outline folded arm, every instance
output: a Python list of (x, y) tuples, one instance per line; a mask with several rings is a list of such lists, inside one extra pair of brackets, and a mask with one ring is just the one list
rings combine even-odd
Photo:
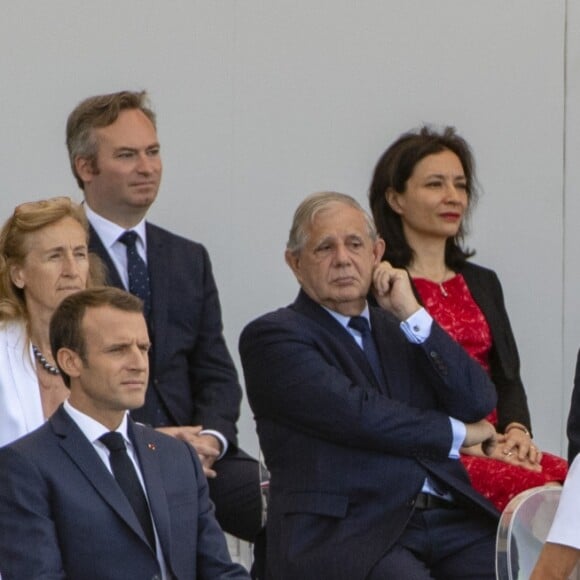
[[(436, 395), (433, 391), (440, 387), (445, 391), (453, 392), (457, 385), (440, 386), (450, 377), (461, 382), (461, 392), (470, 392), (475, 384), (469, 382), (471, 374), (436, 372), (429, 361), (429, 348), (424, 345), (409, 345), (401, 334), (393, 348), (410, 357), (408, 364), (413, 376), (406, 378), (408, 388), (424, 392), (428, 400), (422, 408), (386, 396), (369, 383), (340, 349), (340, 343), (308, 329), (309, 320), (287, 320), (294, 314), (275, 314), (258, 320), (247, 327), (241, 335), (240, 349), (250, 404), (257, 418), (266, 417), (342, 445), (358, 447), (405, 456), (428, 456), (434, 458), (447, 458), (451, 447), (451, 428), (447, 409), (436, 410), (438, 396), (444, 401), (444, 395)], [(491, 409), (496, 400), (489, 398), (489, 403), (476, 418), (469, 401), (463, 401), (462, 407), (458, 404), (456, 418), (469, 423), (477, 421)], [(477, 378), (485, 381), (485, 375), (480, 368)]]

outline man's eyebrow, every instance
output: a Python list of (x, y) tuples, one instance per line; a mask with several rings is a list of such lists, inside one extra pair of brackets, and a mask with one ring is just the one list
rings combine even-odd
[(315, 241), (315, 247), (317, 247), (322, 244), (334, 241), (334, 237), (332, 235), (328, 235)]
[(137, 152), (138, 150), (137, 148), (126, 146), (121, 146), (114, 149), (115, 152), (119, 152), (123, 151), (130, 152)]
[(128, 341), (116, 341), (118, 342), (114, 342), (106, 344), (102, 347), (106, 350), (120, 348), (128, 346), (131, 343)]
[[(113, 152), (138, 152), (140, 148), (121, 145), (123, 146), (116, 147)], [(156, 142), (155, 142), (148, 145), (143, 149), (147, 150), (154, 149), (159, 149), (161, 148), (160, 143)]]

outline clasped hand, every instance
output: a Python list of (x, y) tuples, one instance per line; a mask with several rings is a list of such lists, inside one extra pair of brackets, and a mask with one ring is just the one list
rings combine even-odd
[(462, 452), (468, 455), (482, 455), (500, 461), (536, 472), (541, 472), (542, 468), (540, 464), (542, 454), (533, 444), (530, 438), (525, 433), (521, 432), (521, 436), (513, 434), (514, 429), (507, 434), (498, 434), (493, 426), (483, 419), (477, 423), (467, 425), (467, 434)]
[(512, 428), (506, 434), (502, 435), (501, 452), (504, 461), (522, 466), (534, 471), (542, 471), (541, 465), (542, 453), (534, 444), (529, 434), (519, 429)]
[(177, 427), (160, 427), (155, 430), (157, 430), (171, 436), (189, 443), (196, 450), (205, 474), (209, 478), (214, 478), (218, 475), (212, 468), (221, 451), (221, 446), (217, 438), (210, 434), (200, 434), (203, 428), (202, 426), (179, 426)]

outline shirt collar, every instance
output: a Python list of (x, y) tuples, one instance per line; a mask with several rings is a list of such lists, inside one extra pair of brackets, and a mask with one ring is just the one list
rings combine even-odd
[[(110, 429), (106, 427), (96, 420), (75, 408), (68, 400), (65, 400), (64, 405), (65, 410), (87, 438), (93, 444), (98, 441), (101, 436), (110, 431)], [(127, 426), (127, 413), (125, 413), (121, 423), (115, 431), (122, 434), (127, 445), (132, 445), (128, 437)]]
[[(117, 224), (107, 219), (93, 211), (85, 200), (84, 205), (86, 215), (89, 222), (96, 232), (107, 250), (111, 250), (112, 246), (118, 242), (119, 238), (126, 230)], [(136, 232), (142, 245), (146, 253), (146, 221), (144, 217), (140, 222), (130, 229)]]
[[(348, 325), (350, 321), (351, 317), (343, 315), (339, 313), (324, 306), (322, 306), (326, 311), (346, 329), (349, 330), (350, 327)], [(358, 315), (367, 319), (369, 323), (369, 327), (372, 328), (370, 318), (368, 303), (365, 303), (365, 309)]]

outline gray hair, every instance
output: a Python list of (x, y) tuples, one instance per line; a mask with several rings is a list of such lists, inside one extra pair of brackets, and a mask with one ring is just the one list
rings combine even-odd
[(318, 213), (333, 204), (338, 203), (349, 206), (361, 212), (365, 220), (370, 238), (375, 241), (378, 237), (375, 225), (371, 217), (354, 198), (346, 194), (335, 192), (318, 192), (310, 195), (302, 201), (295, 212), (286, 247), (288, 251), (294, 254), (298, 254), (303, 248), (308, 240), (309, 228)]

